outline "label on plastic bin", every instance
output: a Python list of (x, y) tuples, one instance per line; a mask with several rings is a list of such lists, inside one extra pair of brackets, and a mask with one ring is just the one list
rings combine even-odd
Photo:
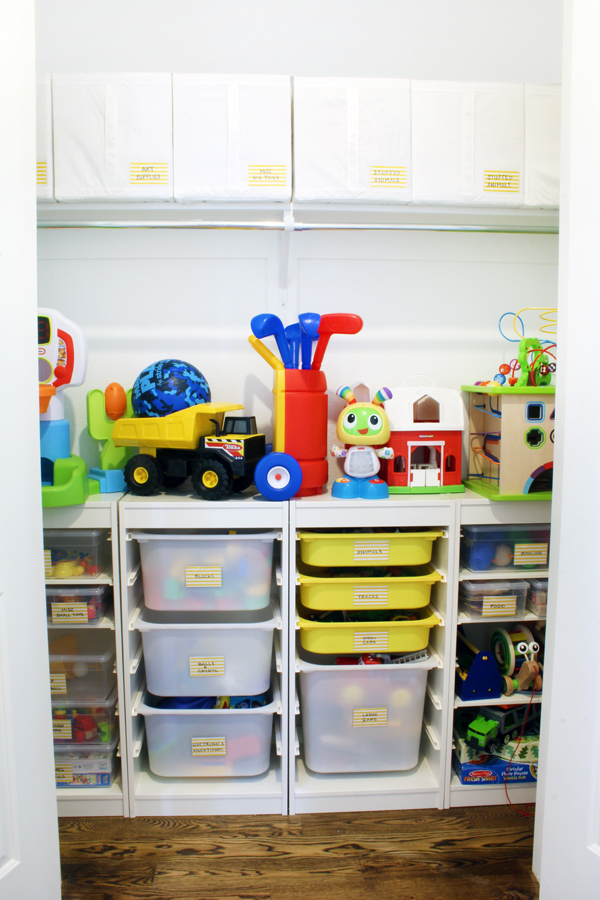
[(389, 540), (358, 540), (354, 542), (354, 561), (384, 562), (388, 562), (389, 558)]
[(547, 565), (548, 559), (548, 543), (515, 543), (513, 565), (534, 565), (543, 566)]
[(189, 671), (190, 677), (215, 676), (225, 676), (225, 665), (224, 656), (219, 657), (189, 657)]
[(53, 720), (53, 736), (55, 739), (68, 740), (72, 740), (73, 735), (72, 732), (72, 723), (70, 719), (59, 720)]
[(287, 169), (286, 165), (248, 165), (248, 182), (249, 186), (277, 186), (286, 187), (286, 182)]
[(87, 603), (74, 603), (70, 604), (62, 603), (51, 603), (51, 616), (53, 624), (77, 624), (88, 623)]
[(51, 673), (50, 675), (51, 695), (67, 694), (67, 679), (65, 673)]
[(45, 576), (50, 577), (52, 573), (52, 568), (51, 549), (44, 549), (44, 558)]
[(370, 182), (372, 187), (382, 187), (403, 188), (407, 187), (407, 166), (371, 166), (371, 178)]
[(353, 727), (378, 726), (387, 726), (387, 716), (388, 712), (387, 708), (361, 708), (353, 710)]
[(143, 184), (168, 184), (168, 179), (169, 175), (168, 170), (169, 167), (167, 162), (161, 163), (138, 163), (130, 162), (130, 185)]
[(187, 588), (218, 588), (222, 587), (222, 568), (217, 566), (187, 566), (185, 569), (185, 583)]
[(387, 651), (389, 642), (389, 632), (355, 632), (354, 637), (354, 643), (353, 648), (354, 652), (363, 651)]
[(484, 596), (482, 599), (482, 616), (515, 615), (517, 607), (517, 595), (508, 595), (506, 596)]
[(389, 586), (354, 586), (353, 595), (353, 607), (387, 606), (389, 602)]
[(55, 778), (57, 784), (72, 784), (74, 780), (73, 769), (73, 765), (65, 763), (55, 763)]
[(191, 743), (192, 757), (218, 756), (226, 756), (226, 737), (204, 737), (202, 738), (192, 738)]
[(518, 171), (508, 171), (486, 170), (484, 173), (484, 191), (489, 192), (507, 192), (518, 193), (520, 188), (520, 175)]
[(47, 162), (43, 161), (37, 161), (36, 165), (37, 185), (48, 185), (48, 179)]

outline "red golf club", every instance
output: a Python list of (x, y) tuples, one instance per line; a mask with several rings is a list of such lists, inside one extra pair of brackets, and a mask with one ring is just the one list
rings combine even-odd
[(319, 370), (331, 335), (336, 334), (356, 334), (363, 328), (363, 321), (360, 315), (339, 313), (340, 314), (326, 314), (321, 316), (319, 328), (319, 337), (311, 368), (315, 370)]

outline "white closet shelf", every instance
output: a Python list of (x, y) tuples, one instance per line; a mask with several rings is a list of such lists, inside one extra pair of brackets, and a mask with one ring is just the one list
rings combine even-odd
[(474, 572), (464, 567), (461, 567), (458, 578), (459, 581), (485, 581), (508, 580), (526, 580), (531, 578), (536, 579), (548, 579), (549, 575), (549, 569), (529, 569), (519, 570), (514, 568), (499, 568), (491, 570)]
[(123, 790), (120, 776), (118, 776), (110, 787), (72, 788), (57, 788), (57, 795), (58, 815), (83, 817), (94, 816), (124, 816)]
[(466, 624), (473, 625), (489, 623), (499, 623), (509, 625), (513, 625), (519, 622), (545, 621), (546, 617), (537, 615), (531, 612), (527, 612), (521, 615), (513, 617), (484, 617), (474, 618), (470, 617), (467, 613), (458, 611), (457, 625), (462, 625)]
[[(460, 807), (507, 804), (504, 782), (500, 784), (476, 784), (462, 785), (457, 775), (453, 772), (450, 785), (450, 807)], [(536, 783), (509, 783), (507, 787), (511, 802), (521, 804), (534, 803), (536, 798)]]
[(558, 210), (448, 206), (378, 205), (335, 203), (326, 204), (254, 203), (204, 203), (182, 204), (171, 201), (142, 203), (97, 202), (63, 203), (39, 201), (38, 206), (38, 227), (45, 228), (158, 228), (227, 229), (277, 231), (433, 231), (558, 234)]
[(56, 623), (48, 622), (48, 629), (64, 629), (66, 628), (79, 630), (84, 629), (88, 630), (105, 629), (115, 630), (114, 611), (105, 615), (97, 625), (91, 626), (87, 623), (66, 623), (62, 622)]
[[(465, 707), (494, 706), (523, 705), (527, 705), (531, 698), (531, 693), (523, 692), (518, 692), (508, 696), (503, 695), (499, 698), (480, 700), (471, 700), (467, 701), (461, 700), (456, 694), (454, 701), (454, 708)], [(542, 694), (535, 694), (531, 703), (542, 703)]]

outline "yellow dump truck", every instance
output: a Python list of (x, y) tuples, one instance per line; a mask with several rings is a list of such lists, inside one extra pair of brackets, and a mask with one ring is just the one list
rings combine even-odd
[(243, 409), (240, 404), (212, 403), (199, 404), (163, 417), (140, 417), (118, 419), (115, 423), (112, 435), (115, 446), (138, 447), (139, 453), (128, 461), (124, 471), (125, 481), (132, 492), (139, 495), (149, 495), (163, 487), (177, 487), (190, 476), (195, 491), (204, 499), (221, 500), (233, 493), (242, 491), (253, 482), (255, 466), (266, 454), (265, 434), (257, 434), (255, 417), (225, 417), (225, 413)]

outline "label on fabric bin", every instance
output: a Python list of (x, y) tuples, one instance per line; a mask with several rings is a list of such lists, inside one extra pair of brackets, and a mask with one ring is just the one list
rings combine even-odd
[(51, 576), (52, 572), (52, 568), (51, 551), (50, 549), (44, 549), (44, 558), (45, 576), (47, 577)]
[(187, 566), (185, 569), (185, 581), (186, 587), (191, 588), (199, 587), (206, 588), (218, 588), (222, 587), (222, 571), (221, 567), (215, 566)]
[(57, 783), (64, 784), (69, 784), (73, 783), (73, 765), (65, 763), (55, 763), (55, 778)]
[(372, 540), (370, 541), (362, 540), (354, 542), (354, 546), (353, 555), (354, 561), (364, 561), (387, 562), (389, 559), (389, 541), (385, 540)]
[(51, 694), (54, 695), (67, 693), (67, 679), (65, 673), (51, 673), (50, 676)]
[(548, 559), (548, 543), (515, 543), (513, 565), (538, 565), (543, 566), (547, 565)]
[(225, 666), (224, 657), (189, 657), (189, 671), (190, 677), (215, 676), (225, 676)]
[(167, 162), (161, 163), (132, 163), (130, 165), (130, 184), (168, 184), (168, 179), (169, 175), (168, 170), (169, 167)]
[(387, 716), (388, 712), (387, 708), (363, 708), (353, 710), (353, 727), (378, 726), (387, 726)]
[(372, 187), (382, 187), (403, 188), (407, 187), (407, 166), (392, 167), (386, 166), (371, 166), (370, 183)]
[(483, 190), (487, 192), (507, 192), (518, 193), (520, 189), (520, 173), (517, 171), (504, 171), (486, 170), (484, 173), (484, 183)]
[(286, 187), (287, 169), (286, 165), (248, 165), (248, 182), (249, 186), (277, 186)]
[(191, 748), (193, 757), (215, 756), (226, 756), (226, 737), (207, 737), (205, 738), (191, 738)]
[(57, 739), (72, 740), (72, 723), (70, 719), (66, 720), (53, 720), (53, 737)]
[(482, 616), (515, 615), (517, 606), (517, 595), (508, 595), (506, 596), (484, 596), (482, 599)]
[(71, 604), (59, 603), (51, 603), (51, 616), (53, 625), (61, 623), (68, 624), (79, 624), (83, 623), (87, 624), (88, 620), (87, 603), (75, 603)]
[(354, 652), (369, 650), (387, 651), (389, 642), (389, 632), (355, 632), (353, 648)]
[(353, 595), (353, 607), (387, 606), (389, 602), (389, 586), (354, 586)]

